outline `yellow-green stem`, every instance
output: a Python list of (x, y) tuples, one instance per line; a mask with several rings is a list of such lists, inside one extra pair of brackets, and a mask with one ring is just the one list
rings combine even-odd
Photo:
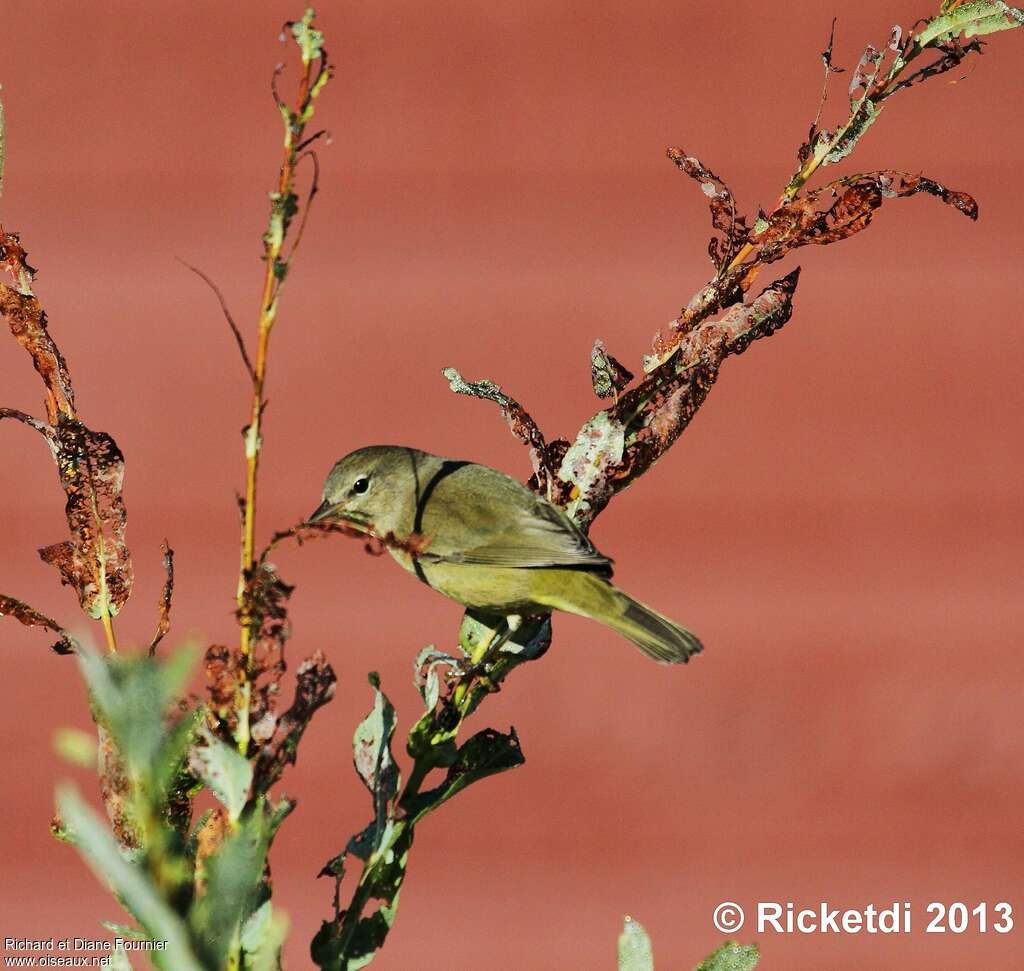
[[(247, 583), (254, 565), (257, 486), (262, 443), (261, 434), (269, 339), (276, 315), (279, 262), (284, 240), (284, 233), (268, 232), (265, 238), (264, 256), (265, 268), (258, 322), (257, 346), (253, 372), (250, 420), (245, 436), (246, 486), (243, 511), (241, 565), (236, 598), (240, 623), (240, 653), (242, 661), (238, 674), (235, 739), (239, 751), (245, 756), (250, 741), (249, 708), (251, 689), (249, 663), (252, 635), (246, 591)], [(297, 162), (296, 143), (301, 136), (305, 124), (291, 120), (304, 118), (314, 67), (313, 62), (304, 60), (294, 115), (289, 117), (286, 112), (283, 152), (275, 206), (288, 199), (292, 190)]]

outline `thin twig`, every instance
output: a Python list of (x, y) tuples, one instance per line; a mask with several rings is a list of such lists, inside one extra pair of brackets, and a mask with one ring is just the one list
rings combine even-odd
[[(289, 263), (294, 256), (303, 237), (313, 201), (319, 189), (320, 166), (318, 157), (315, 151), (310, 149), (303, 152), (298, 157), (296, 161), (296, 169), (305, 157), (309, 157), (313, 165), (313, 173), (310, 188), (306, 198), (306, 202), (302, 210), (301, 220), (293, 243), (285, 262)], [(321, 131), (311, 138), (306, 140), (302, 145), (307, 145), (324, 132)]]
[(251, 381), (255, 381), (255, 372), (247, 351), (244, 338), (232, 315), (220, 288), (205, 272), (195, 266), (190, 264), (179, 257), (175, 257), (180, 263), (199, 277), (208, 285), (218, 299), (223, 315), (229, 326), (235, 339), (241, 356)]

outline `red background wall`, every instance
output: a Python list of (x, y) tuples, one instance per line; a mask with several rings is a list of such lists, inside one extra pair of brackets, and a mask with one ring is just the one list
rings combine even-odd
[[(921, 934), (928, 900), (1021, 900), (1021, 418), (1024, 359), (1019, 303), (1024, 145), (1019, 116), (1023, 35), (1000, 34), (979, 61), (894, 100), (856, 153), (856, 167), (917, 169), (979, 198), (977, 225), (928, 197), (888, 203), (869, 232), (840, 246), (806, 251), (794, 319), (783, 333), (727, 365), (710, 402), (668, 458), (597, 521), (595, 541), (616, 558), (621, 586), (699, 631), (709, 649), (688, 669), (661, 670), (597, 625), (561, 617), (549, 657), (519, 674), (477, 721), (520, 731), (528, 765), (467, 792), (421, 830), (395, 930), (379, 968), (610, 968), (623, 912), (646, 923), (662, 966), (689, 967), (718, 942), (709, 914), (718, 901), (790, 900), (846, 906), (913, 900), (919, 926), (912, 938), (762, 937), (765, 969), (1020, 967), (1016, 937)], [(263, 535), (311, 511), (332, 460), (362, 443), (398, 441), (528, 474), (527, 457), (490, 405), (451, 396), (438, 372), (446, 364), (496, 380), (526, 403), (550, 436), (571, 434), (594, 409), (587, 354), (596, 335), (631, 366), (709, 273), (705, 200), (662, 156), (667, 144), (682, 144), (724, 176), (748, 210), (775, 199), (815, 110), (830, 16), (839, 14), (836, 61), (853, 66), (865, 42), (932, 10), (928, 1), (846, 4), (685, 3), (335, 4), (321, 18), (339, 68), (317, 115), (331, 130), (318, 202), (273, 335), (261, 517)], [(23, 233), (56, 337), (70, 360), (84, 418), (115, 435), (128, 457), (126, 496), (139, 584), (119, 626), (123, 639), (149, 639), (161, 576), (157, 544), (166, 535), (179, 553), (173, 639), (231, 637), (245, 377), (212, 295), (173, 258), (197, 263), (218, 280), (238, 318), (252, 330), (260, 280), (259, 244), (280, 141), (267, 85), (287, 4), (16, 4), (7, 12), (0, 48), (9, 140), (3, 223)], [(378, 668), (407, 728), (418, 712), (410, 661), (424, 643), (451, 644), (460, 610), (354, 545), (336, 541), (280, 553), (282, 575), (295, 584), (293, 661), (323, 647), (341, 676), (337, 700), (316, 719), (284, 788), (301, 802), (274, 849), (276, 897), (293, 921), (289, 967), (307, 967), (306, 943), (329, 909), (330, 887), (312, 877), (368, 814), (367, 797), (350, 769), (350, 733), (370, 703), (364, 672)], [(7, 621), (0, 629), (3, 757), (2, 935), (93, 935), (120, 912), (73, 853), (47, 836), (54, 783), (73, 774), (51, 752), (53, 730), (89, 720), (73, 662), (48, 653), (44, 636)], [(63, 536), (62, 502), (49, 456), (29, 431), (8, 422), (0, 430), (0, 588), (72, 622), (75, 604), (34, 550)], [(22, 350), (0, 340), (1, 404), (39, 411), (40, 385)]]

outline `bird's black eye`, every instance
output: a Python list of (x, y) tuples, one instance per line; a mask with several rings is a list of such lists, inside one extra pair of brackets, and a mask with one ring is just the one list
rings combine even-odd
[(369, 490), (370, 481), (368, 477), (363, 476), (356, 479), (353, 485), (353, 492), (360, 495), (364, 494)]

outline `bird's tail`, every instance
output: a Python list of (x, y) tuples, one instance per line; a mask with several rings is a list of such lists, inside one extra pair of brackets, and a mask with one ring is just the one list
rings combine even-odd
[(685, 663), (704, 648), (701, 642), (693, 633), (632, 598), (600, 577), (583, 570), (561, 570), (565, 580), (558, 594), (547, 593), (537, 600), (548, 606), (597, 620), (616, 631), (634, 644), (648, 656), (662, 663)]

